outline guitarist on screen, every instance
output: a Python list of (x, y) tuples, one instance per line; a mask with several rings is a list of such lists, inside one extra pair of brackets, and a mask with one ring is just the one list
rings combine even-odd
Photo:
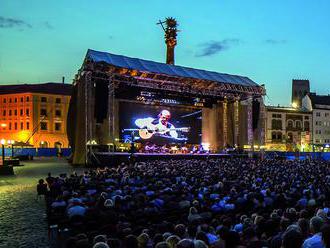
[(139, 119), (136, 120), (135, 123), (140, 129), (144, 129), (143, 128), (154, 131), (156, 133), (169, 137), (176, 139), (178, 138), (178, 134), (176, 130), (174, 125), (169, 122), (169, 120), (171, 117), (171, 113), (167, 110), (162, 110), (158, 115), (158, 119), (151, 118), (151, 117)]

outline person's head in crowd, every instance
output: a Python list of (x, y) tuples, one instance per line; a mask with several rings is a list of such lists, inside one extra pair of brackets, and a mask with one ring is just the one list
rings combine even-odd
[(185, 238), (186, 234), (186, 229), (185, 225), (181, 224), (179, 224), (175, 226), (174, 230), (174, 234), (178, 236), (182, 239), (183, 238)]
[(164, 238), (162, 234), (160, 233), (156, 233), (153, 238), (153, 243), (156, 244), (161, 242), (164, 241)]
[(290, 220), (286, 218), (282, 218), (280, 222), (280, 227), (281, 231), (285, 231), (290, 224)]
[(224, 242), (225, 240), (225, 246), (228, 247), (232, 247), (234, 248), (240, 244), (240, 237), (238, 233), (234, 231), (229, 231), (226, 236)]
[(137, 237), (138, 243), (138, 247), (141, 248), (146, 248), (148, 244), (149, 240), (149, 235), (146, 233), (142, 233)]
[(178, 242), (176, 247), (179, 248), (194, 248), (194, 241), (190, 239), (183, 239)]
[(309, 220), (308, 222), (308, 220), (304, 218), (300, 218), (297, 223), (300, 229), (301, 233), (305, 239), (306, 238), (307, 238), (310, 232)]
[(163, 234), (163, 240), (165, 240), (172, 235), (171, 234), (170, 232), (166, 232), (164, 233)]
[(324, 222), (322, 218), (317, 216), (313, 216), (315, 217), (311, 218), (310, 223), (310, 229), (313, 234), (319, 233), (321, 230), (321, 228)]
[(170, 248), (170, 247), (168, 243), (164, 241), (160, 242), (155, 245), (155, 248)]
[(95, 236), (93, 240), (93, 244), (95, 244), (99, 242), (105, 242), (106, 244), (107, 240), (107, 236), (105, 235), (98, 235), (96, 236)]
[(170, 248), (174, 248), (176, 247), (178, 242), (180, 241), (180, 237), (176, 235), (172, 235), (166, 239), (166, 243), (168, 243), (169, 247)]
[(110, 248), (108, 244), (105, 242), (98, 242), (94, 244), (93, 247), (94, 248)]
[(330, 248), (330, 224), (326, 224), (322, 226), (321, 230), (322, 236), (322, 240), (325, 247), (326, 248)]
[(208, 248), (209, 247), (204, 241), (200, 240), (194, 240), (194, 248)]
[(284, 233), (283, 238), (282, 244), (282, 248), (301, 248), (303, 243), (303, 237), (301, 233), (297, 230), (293, 228)]
[(196, 235), (196, 240), (202, 240), (205, 244), (209, 245), (209, 240), (207, 234), (203, 231), (199, 231)]
[(124, 242), (124, 247), (127, 248), (138, 248), (138, 241), (136, 236), (134, 235), (129, 235), (125, 237)]

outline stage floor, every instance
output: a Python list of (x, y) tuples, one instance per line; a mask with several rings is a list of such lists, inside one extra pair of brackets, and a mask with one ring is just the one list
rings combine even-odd
[(163, 160), (171, 160), (176, 159), (174, 160), (191, 159), (203, 159), (222, 158), (243, 157), (247, 157), (247, 154), (228, 154), (224, 153), (210, 154), (206, 153), (202, 154), (171, 154), (149, 153), (133, 153), (133, 154), (125, 152), (94, 152), (94, 159), (92, 159), (92, 165), (102, 166), (117, 165), (122, 162), (137, 161)]

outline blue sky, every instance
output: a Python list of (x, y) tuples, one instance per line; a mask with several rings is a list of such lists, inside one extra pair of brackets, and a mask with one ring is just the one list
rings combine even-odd
[(177, 18), (181, 31), (178, 36), (178, 45), (176, 49), (176, 64), (192, 67), (247, 76), (261, 84), (265, 84), (268, 95), (266, 99), (268, 104), (290, 104), (292, 78), (310, 79), (312, 90), (322, 94), (330, 94), (330, 14), (330, 0), (279, 0), (275, 1), (265, 0), (207, 0), (203, 1), (183, 0), (124, 0), (120, 1), (104, 0), (59, 0), (55, 1), (35, 0), (0, 0), (0, 84), (23, 83), (33, 83), (53, 81), (60, 81), (62, 76), (66, 76), (66, 81), (70, 82), (81, 65), (87, 48), (163, 62), (165, 61), (165, 47), (162, 30), (155, 24), (158, 20), (170, 16)]

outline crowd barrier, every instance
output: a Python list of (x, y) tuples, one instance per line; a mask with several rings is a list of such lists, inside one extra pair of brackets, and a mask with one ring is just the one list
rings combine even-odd
[[(59, 150), (58, 148), (13, 148), (15, 149), (9, 148), (5, 148), (5, 156), (10, 157), (14, 154), (14, 157), (24, 156), (37, 157), (49, 157), (58, 156), (60, 151), (60, 155), (65, 157), (70, 156), (71, 152), (71, 148), (62, 148)], [(2, 157), (2, 149), (0, 149), (0, 154)]]
[(277, 152), (273, 151), (271, 152), (266, 152), (266, 157), (269, 158), (285, 158), (291, 160), (298, 159), (298, 158), (302, 160), (307, 159), (321, 159), (329, 161), (330, 159), (330, 152)]

